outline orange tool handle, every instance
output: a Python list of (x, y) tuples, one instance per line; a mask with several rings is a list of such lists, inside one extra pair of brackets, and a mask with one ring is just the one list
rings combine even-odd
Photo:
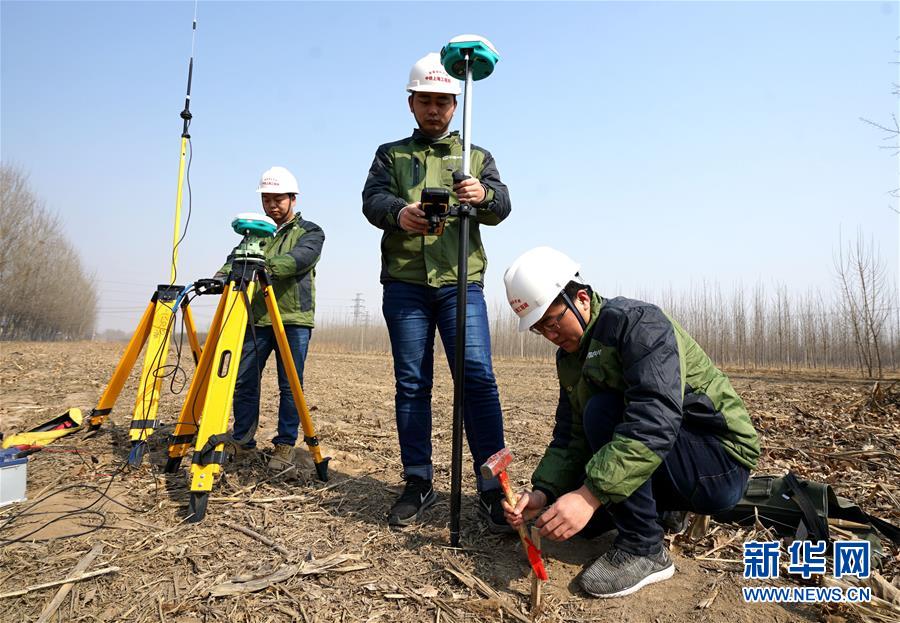
[[(534, 573), (539, 579), (545, 581), (549, 579), (545, 567), (541, 558), (541, 552), (528, 537), (525, 530), (524, 525), (519, 525), (518, 532), (525, 552)], [(508, 476), (504, 469), (498, 476), (501, 488), (508, 504), (514, 508), (518, 501), (510, 486)]]

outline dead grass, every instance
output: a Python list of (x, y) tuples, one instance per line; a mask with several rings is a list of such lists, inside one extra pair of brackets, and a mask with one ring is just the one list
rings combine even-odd
[[(25, 540), (0, 546), (0, 594), (66, 577), (95, 544), (104, 545), (87, 572), (115, 566), (120, 570), (73, 583), (53, 621), (402, 621), (501, 621), (530, 619), (528, 567), (516, 538), (491, 536), (474, 514), (474, 475), (464, 469), (463, 550), (449, 550), (447, 522), (452, 388), (447, 370), (438, 366), (434, 394), (434, 449), (439, 500), (422, 525), (402, 531), (390, 531), (383, 520), (400, 484), (400, 464), (393, 418), (393, 381), (389, 356), (311, 352), (307, 367), (307, 395), (325, 452), (335, 458), (329, 483), (315, 481), (305, 449), (297, 450), (297, 469), (275, 477), (264, 468), (276, 410), (274, 369), (266, 371), (259, 440), (262, 451), (228, 465), (212, 494), (206, 519), (199, 524), (183, 524), (189, 492), (184, 473), (163, 476), (165, 431), (155, 434), (144, 466), (134, 471), (121, 468), (128, 451), (127, 428), (135, 390), (134, 374), (101, 434), (87, 440), (78, 433), (30, 457), (28, 503), (1, 509), (0, 539), (13, 539), (57, 519)], [(824, 378), (811, 374), (740, 374), (733, 379), (761, 432), (765, 450), (759, 471), (780, 473), (790, 468), (802, 476), (830, 482), (869, 512), (900, 524), (900, 389), (889, 381), (878, 386), (851, 378)], [(672, 580), (623, 599), (608, 601), (586, 599), (573, 580), (608, 544), (608, 538), (543, 544), (550, 580), (544, 588), (545, 604), (540, 621), (709, 621), (719, 623), (821, 620), (824, 616), (879, 620), (857, 609), (825, 610), (817, 606), (745, 605), (741, 600), (740, 548), (748, 530), (716, 524), (673, 540), (678, 572)], [(0, 360), (0, 416), (4, 431), (19, 430), (75, 405), (88, 412), (102, 391), (122, 349), (122, 344), (54, 344), (4, 343)], [(510, 477), (525, 485), (550, 436), (557, 388), (551, 362), (500, 360), (495, 363), (503, 403), (507, 441), (515, 456)], [(1, 600), (2, 620), (35, 620), (59, 590), (52, 587)], [(900, 583), (899, 551), (892, 547), (882, 573), (886, 583)], [(166, 390), (160, 412), (163, 422), (174, 420), (181, 401)], [(97, 512), (72, 515), (74, 508)]]

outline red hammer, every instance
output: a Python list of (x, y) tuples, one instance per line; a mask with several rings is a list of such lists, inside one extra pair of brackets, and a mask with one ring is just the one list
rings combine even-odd
[[(482, 478), (487, 479), (498, 478), (507, 502), (510, 506), (515, 507), (518, 499), (511, 490), (506, 470), (512, 460), (512, 454), (508, 448), (504, 448), (491, 456), (480, 468)], [(548, 580), (548, 575), (542, 560), (540, 551), (527, 536), (524, 526), (520, 525), (518, 531), (521, 540), (528, 560), (536, 577), (544, 581)]]

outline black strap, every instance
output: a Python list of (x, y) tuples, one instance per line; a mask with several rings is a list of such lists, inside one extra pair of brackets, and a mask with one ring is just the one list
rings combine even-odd
[(866, 513), (864, 513), (871, 524), (886, 537), (896, 545), (900, 546), (900, 528), (884, 520)]
[(196, 437), (196, 433), (190, 433), (192, 434), (174, 435), (170, 435), (168, 439), (168, 445), (175, 445), (188, 443), (192, 443)]
[(787, 487), (790, 494), (788, 497), (794, 501), (800, 509), (803, 515), (803, 520), (811, 536), (818, 541), (829, 541), (829, 530), (827, 522), (817, 513), (814, 504), (793, 472), (789, 472), (783, 478), (784, 482)]

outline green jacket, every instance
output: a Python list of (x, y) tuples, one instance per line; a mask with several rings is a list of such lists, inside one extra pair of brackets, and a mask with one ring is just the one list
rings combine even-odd
[[(568, 353), (560, 349), (557, 354), (557, 370), (560, 382), (560, 394), (552, 440), (532, 477), (533, 486), (547, 494), (550, 501), (584, 483), (602, 504), (620, 502), (628, 497), (651, 476), (673, 446), (682, 425), (714, 433), (731, 458), (752, 470), (760, 453), (759, 440), (744, 404), (731, 385), (727, 376), (715, 367), (707, 355), (683, 328), (654, 305), (626, 298), (603, 299), (594, 293), (591, 308), (591, 318), (577, 352)], [(593, 455), (584, 434), (582, 416), (586, 403), (595, 394), (608, 391), (621, 392), (625, 406), (622, 420), (615, 428), (612, 440)]]
[[(381, 282), (398, 281), (438, 287), (457, 283), (458, 243), (458, 217), (448, 217), (442, 236), (411, 234), (401, 229), (397, 223), (398, 214), (405, 205), (419, 201), (424, 187), (442, 187), (451, 191), (451, 202), (456, 202), (452, 177), (453, 172), (462, 169), (463, 146), (457, 131), (442, 139), (432, 140), (416, 129), (411, 137), (379, 146), (362, 192), (364, 214), (371, 223), (384, 231), (381, 242)], [(486, 189), (485, 202), (477, 206), (474, 219), (470, 220), (468, 248), (468, 282), (483, 284), (487, 261), (478, 225), (496, 225), (508, 216), (511, 209), (508, 190), (502, 183), (491, 153), (472, 144), (470, 168), (471, 175), (479, 179)]]
[[(298, 212), (292, 220), (279, 227), (271, 241), (267, 241), (263, 251), (266, 258), (266, 268), (271, 280), (283, 325), (296, 325), (313, 328), (315, 307), (315, 267), (320, 257), (324, 240), (324, 232), (317, 224), (304, 220)], [(265, 305), (262, 290), (257, 290), (251, 305), (252, 322), (257, 326), (270, 326), (272, 322)], [(231, 270), (231, 253), (226, 263), (215, 275), (226, 278)]]

